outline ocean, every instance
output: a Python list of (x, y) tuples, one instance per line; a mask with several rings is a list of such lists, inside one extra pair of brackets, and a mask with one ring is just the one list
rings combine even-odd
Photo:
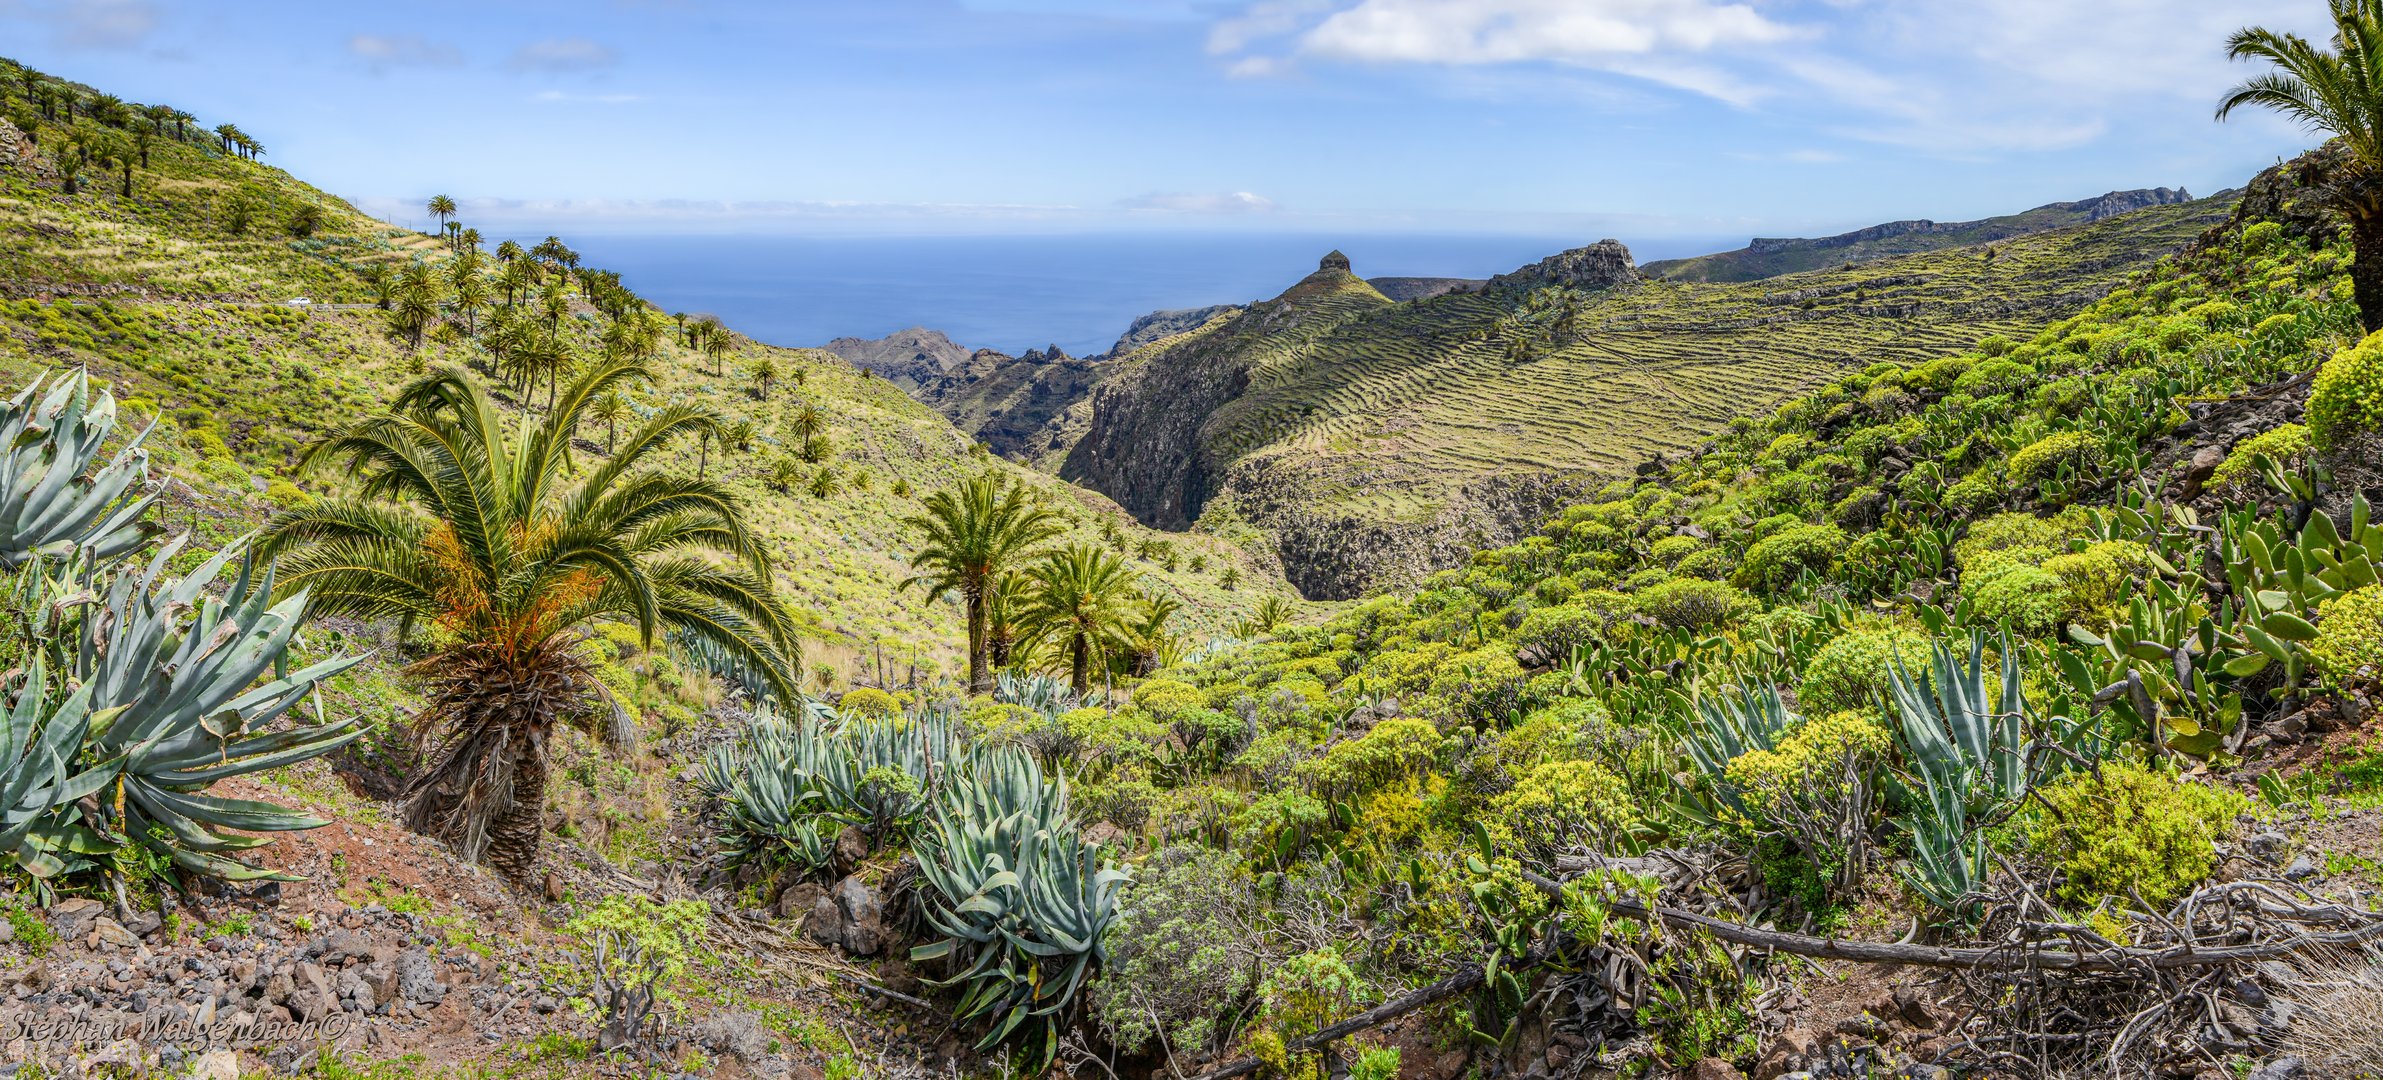
[[(586, 265), (619, 271), (626, 285), (671, 312), (710, 313), (761, 341), (784, 346), (819, 346), (838, 336), (877, 337), (916, 325), (941, 330), (962, 346), (1016, 353), (1055, 344), (1078, 356), (1106, 351), (1134, 318), (1155, 310), (1247, 302), (1274, 296), (1312, 270), (1321, 256), (1338, 247), (1361, 276), (1490, 277), (1598, 237), (1506, 235), (1170, 233), (857, 237), (564, 234)], [(1632, 245), (1641, 262), (1718, 250), (1743, 242), (1706, 239)], [(546, 233), (517, 228), (525, 247)]]

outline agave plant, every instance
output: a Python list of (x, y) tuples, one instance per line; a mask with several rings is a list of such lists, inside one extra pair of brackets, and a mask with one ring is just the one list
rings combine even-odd
[(1700, 695), (1695, 701), (1695, 720), (1683, 738), (1687, 753), (1711, 781), (1714, 791), (1730, 810), (1742, 815), (1747, 811), (1736, 788), (1725, 781), (1727, 767), (1732, 760), (1756, 750), (1771, 750), (1796, 720), (1775, 686), (1763, 683), (1750, 688), (1732, 687), (1710, 697)]
[(2024, 735), (2025, 704), (2016, 649), (2003, 642), (1998, 697), (1990, 683), (1983, 635), (1972, 635), (1966, 662), (1952, 645), (1932, 643), (1930, 668), (1915, 677), (1897, 657), (1890, 673), (1890, 696), (1897, 714), (1899, 740), (1913, 780), (1907, 787), (1917, 808), (1901, 822), (1913, 840), (1913, 860), (1905, 880), (1924, 898), (1943, 911), (1962, 915), (1992, 870), (1982, 825), (2026, 796), (2033, 778)]
[(1081, 989), (1106, 961), (1105, 936), (1120, 916), (1119, 892), (1130, 877), (1122, 870), (1102, 867), (1099, 846), (1084, 842), (1070, 816), (1064, 777), (1047, 783), (1033, 757), (1013, 749), (984, 753), (940, 791), (932, 824), (918, 844), (920, 872), (934, 891), (925, 915), (944, 940), (912, 949), (913, 960), (949, 960), (960, 970), (936, 985), (962, 987), (955, 1018), (982, 1026), (981, 1050), (1015, 1039), (1029, 1060), (1027, 1072), (1038, 1072), (1053, 1060)]
[(140, 446), (148, 431), (132, 438), (104, 466), (94, 467), (118, 417), (113, 396), (103, 388), (94, 398), (84, 372), (57, 379), (42, 393), (44, 378), (37, 378), (0, 408), (0, 567), (17, 568), (34, 556), (63, 557), (79, 549), (107, 562), (134, 552), (160, 530), (142, 518), (157, 496), (154, 492), (125, 502), (124, 495), (146, 476), (148, 455)]
[(247, 561), (222, 598), (207, 592), (230, 561), (245, 550), (247, 537), (224, 548), (184, 578), (160, 581), (162, 572), (189, 539), (186, 535), (160, 549), (143, 572), (120, 574), (108, 590), (100, 633), (84, 633), (76, 670), (93, 716), (84, 752), (115, 771), (102, 804), (102, 825), (118, 836), (149, 846), (185, 870), (238, 880), (276, 875), (220, 854), (262, 846), (264, 838), (229, 833), (290, 831), (317, 827), (327, 822), (264, 802), (208, 796), (202, 790), (222, 779), (281, 767), (331, 752), (361, 737), (367, 729), (361, 717), (271, 731), (267, 728), (305, 699), (321, 683), (360, 662), (361, 657), (334, 657), (285, 674), (286, 655), (309, 602), (305, 591), (273, 604), (270, 572), (255, 581)]
[(829, 797), (821, 778), (825, 760), (833, 751), (814, 720), (787, 721), (766, 715), (758, 718), (742, 741), (716, 747), (706, 759), (701, 788), (721, 805), (728, 826), (718, 844), (732, 866), (748, 862), (788, 864), (810, 874), (831, 864), (832, 835), (821, 828)]
[(76, 771), (81, 743), (89, 728), (89, 686), (79, 688), (45, 714), (42, 688), (46, 685), (44, 666), (36, 659), (0, 734), (0, 859), (9, 859), (38, 878), (49, 878), (66, 869), (66, 863), (52, 852), (67, 840), (52, 812), (97, 792), (112, 778), (111, 770), (99, 768)]
[(1005, 671), (997, 673), (993, 697), (997, 701), (1029, 708), (1048, 718), (1077, 707), (1079, 700), (1064, 679), (1045, 674), (1019, 674)]

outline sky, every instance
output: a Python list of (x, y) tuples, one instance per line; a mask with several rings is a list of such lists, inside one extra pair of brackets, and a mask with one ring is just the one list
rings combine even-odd
[(948, 233), (1158, 229), (1558, 233), (1625, 237), (1811, 235), (1901, 218), (1966, 219), (2138, 186), (2220, 190), (2315, 140), (2265, 114), (2212, 120), (2222, 91), (2256, 69), (2224, 57), (2225, 36), (2251, 23), (2316, 35), (2321, 0), (781, 0), (509, 0), (321, 3), (268, 0), (0, 0), (0, 55), (122, 95), (236, 123), (268, 148), (266, 161), (400, 223), (422, 224), (425, 197), (449, 193), (476, 224), (679, 233)]

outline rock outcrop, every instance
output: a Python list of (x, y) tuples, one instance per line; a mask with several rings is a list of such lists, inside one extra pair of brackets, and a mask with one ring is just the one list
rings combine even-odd
[(823, 348), (857, 366), (875, 372), (908, 390), (950, 373), (968, 363), (973, 354), (939, 331), (914, 326), (877, 339), (841, 337), (828, 342)]
[(1214, 305), (1203, 307), (1154, 311), (1135, 319), (1107, 352), (1091, 359), (1104, 360), (1121, 358), (1138, 349), (1176, 335), (1194, 330), (1221, 316), (1238, 313), (1241, 309), (1233, 305)]
[(1639, 274), (1629, 249), (1619, 241), (1608, 238), (1586, 246), (1565, 251), (1491, 280), (1488, 287), (1534, 288), (1552, 286), (1594, 291), (1626, 286), (1638, 282)]
[(1059, 465), (1061, 477), (1105, 493), (1143, 522), (1161, 528), (1189, 528), (1215, 491), (1232, 450), (1211, 445), (1207, 435), (1211, 419), (1248, 389), (1253, 363), (1272, 350), (1293, 348), (1328, 325), (1391, 303), (1352, 273), (1348, 257), (1335, 250), (1320, 260), (1318, 269), (1274, 299), (1254, 304), (1242, 313), (1164, 347), (1136, 354), (1129, 366), (1109, 375), (1093, 393), (1088, 428)]

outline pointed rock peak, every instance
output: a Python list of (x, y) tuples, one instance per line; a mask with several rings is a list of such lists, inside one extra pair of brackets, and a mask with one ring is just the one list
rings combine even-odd
[(1578, 289), (1599, 290), (1633, 283), (1639, 279), (1633, 257), (1627, 247), (1617, 240), (1608, 238), (1584, 247), (1568, 250), (1494, 279), (1491, 285), (1512, 284), (1533, 287), (1552, 285)]
[(1340, 251), (1335, 249), (1324, 256), (1319, 263), (1318, 270), (1347, 272), (1351, 272), (1351, 263), (1348, 257)]

